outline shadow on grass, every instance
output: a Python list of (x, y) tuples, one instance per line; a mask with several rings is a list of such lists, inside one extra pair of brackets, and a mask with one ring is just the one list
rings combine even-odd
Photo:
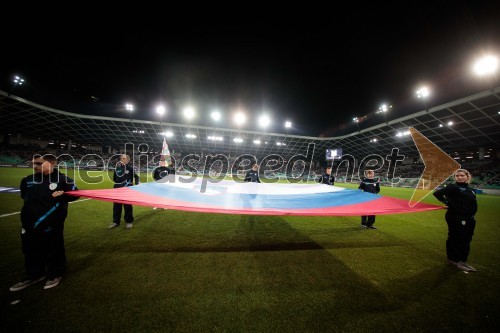
[[(361, 248), (356, 240), (339, 238), (340, 245), (330, 236), (326, 243), (315, 241), (280, 217), (266, 217), (240, 216), (236, 219), (220, 221), (220, 217), (205, 218), (201, 223), (197, 214), (183, 221), (156, 223), (156, 218), (172, 216), (167, 212), (147, 211), (137, 215), (137, 229), (86, 230), (87, 239), (77, 238), (71, 246), (70, 271), (63, 284), (52, 292), (26, 292), (27, 299), (21, 304), (32, 304), (23, 311), (10, 309), (12, 317), (9, 327), (19, 329), (36, 327), (41, 331), (62, 331), (70, 323), (84, 331), (162, 331), (256, 331), (276, 332), (357, 331), (369, 332), (380, 331), (425, 331), (430, 327), (444, 328), (444, 324), (460, 329), (461, 321), (454, 321), (449, 311), (443, 315), (441, 307), (450, 305), (457, 298), (446, 298), (450, 293), (449, 281), (461, 273), (445, 265), (430, 268), (407, 279), (395, 280), (390, 273), (382, 275), (389, 278), (387, 285), (372, 278), (378, 261), (361, 260), (363, 267), (351, 268), (336, 256), (335, 248)], [(362, 237), (363, 246), (382, 244), (388, 246), (399, 245), (398, 240), (378, 233), (378, 241)], [(64, 308), (64, 320), (46, 321), (51, 309), (57, 306)], [(127, 316), (115, 316), (122, 308), (134, 308)], [(31, 323), (23, 321), (26, 313), (30, 313)], [(71, 302), (70, 295), (75, 295), (79, 302)], [(41, 301), (39, 295), (46, 295)]]

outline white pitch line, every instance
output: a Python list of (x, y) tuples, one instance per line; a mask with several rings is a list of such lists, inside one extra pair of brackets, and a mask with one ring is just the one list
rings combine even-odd
[(77, 203), (89, 200), (92, 200), (89, 198), (86, 199), (78, 200), (77, 201), (69, 202), (69, 204)]
[[(17, 214), (20, 214), (20, 212), (13, 212), (15, 213), (11, 213), (0, 215), (0, 219), (1, 218)], [(77, 201), (69, 202), (70, 204), (75, 203), (81, 202), (89, 200), (92, 200), (89, 198), (86, 199), (78, 200)]]
[(1, 218), (17, 214), (21, 213), (19, 212), (16, 212), (12, 213), (0, 215), (0, 219)]

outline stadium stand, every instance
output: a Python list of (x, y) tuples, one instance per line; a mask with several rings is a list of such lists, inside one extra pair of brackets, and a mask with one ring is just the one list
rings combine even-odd
[[(274, 154), (281, 156), (285, 162), (297, 155), (308, 155), (307, 161), (312, 160), (311, 172), (320, 175), (325, 164), (325, 151), (329, 148), (343, 148), (343, 155), (352, 155), (358, 164), (365, 156), (380, 155), (384, 159), (395, 149), (406, 158), (393, 176), (399, 178), (405, 186), (411, 186), (423, 169), (419, 154), (408, 132), (408, 127), (413, 127), (456, 160), (474, 173), (474, 185), (498, 187), (500, 182), (498, 163), (500, 151), (500, 86), (496, 88), (397, 118), (362, 128), (358, 125), (349, 134), (333, 137), (313, 137), (279, 133), (258, 132), (229, 128), (220, 128), (124, 118), (84, 115), (53, 109), (0, 91), (0, 119), (2, 123), (1, 135), (3, 141), (0, 147), (0, 163), (13, 165), (26, 163), (32, 151), (41, 147), (57, 154), (70, 154), (77, 160), (87, 154), (97, 154), (106, 159), (123, 150), (124, 146), (132, 143), (143, 151), (147, 146), (149, 158), (159, 153), (165, 132), (173, 155), (177, 161), (190, 154), (198, 154), (202, 160), (208, 155), (225, 154), (231, 163), (239, 156), (246, 154), (254, 155), (260, 162), (264, 157)], [(350, 180), (349, 175), (342, 173), (346, 167), (336, 160), (338, 180)], [(283, 167), (275, 173), (283, 175), (287, 170)], [(296, 168), (288, 171), (296, 174), (301, 172)], [(201, 171), (204, 164), (200, 162), (196, 167)], [(378, 173), (382, 175), (388, 170), (382, 169)], [(240, 142), (235, 142), (234, 138), (241, 138)]]

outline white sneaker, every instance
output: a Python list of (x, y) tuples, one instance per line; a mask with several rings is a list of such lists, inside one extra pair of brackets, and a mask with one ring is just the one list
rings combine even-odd
[(457, 262), (457, 263), (456, 267), (460, 270), (466, 272), (472, 271), (473, 270), (463, 264), (463, 262)]
[(126, 225), (126, 229), (129, 229), (133, 227), (133, 223), (127, 223)]
[(49, 289), (57, 286), (60, 282), (62, 278), (63, 277), (57, 277), (51, 280), (47, 280), (44, 286), (44, 289)]
[(465, 267), (470, 271), (475, 272), (477, 272), (477, 269), (470, 265), (465, 262), (460, 262), (461, 265)]
[(109, 229), (111, 229), (116, 227), (119, 225), (117, 223), (113, 223), (109, 225), (108, 228)]
[(28, 287), (45, 279), (45, 277), (43, 276), (38, 279), (34, 280), (32, 280), (28, 279), (17, 283), (10, 287), (10, 291), (19, 291), (24, 289)]

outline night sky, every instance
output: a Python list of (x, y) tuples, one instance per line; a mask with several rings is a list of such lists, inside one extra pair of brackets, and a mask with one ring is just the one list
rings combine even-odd
[(268, 110), (274, 123), (268, 131), (282, 133), (284, 120), (292, 120), (293, 128), (288, 132), (299, 135), (334, 135), (355, 116), (372, 115), (384, 101), (394, 106), (390, 117), (423, 109), (423, 103), (415, 97), (415, 89), (425, 83), (433, 90), (428, 104), (435, 105), (473, 94), (492, 87), (492, 81), (475, 77), (471, 71), (473, 60), (487, 52), (500, 55), (500, 8), (493, 6), (494, 1), (437, 1), (427, 4), (415, 1), (381, 8), (379, 4), (363, 5), (347, 9), (317, 8), (303, 11), (296, 7), (295, 13), (256, 11), (255, 15), (226, 14), (216, 18), (194, 18), (183, 20), (184, 15), (171, 14), (162, 22), (142, 25), (136, 17), (132, 25), (125, 19), (104, 25), (102, 16), (94, 22), (91, 17), (85, 24), (70, 24), (71, 20), (32, 26), (28, 33), (9, 28), (9, 51), (2, 54), (0, 89), (9, 92), (13, 87), (12, 76), (19, 73), (26, 81), (25, 85), (15, 87), (13, 94), (48, 106), (71, 112), (129, 118), (123, 106), (126, 101), (135, 104), (134, 119), (160, 120), (154, 110), (161, 101), (169, 109), (161, 121), (186, 123), (180, 115), (183, 106), (189, 102), (196, 106), (198, 116), (191, 124), (213, 126), (209, 115), (212, 108), (218, 107), (226, 119), (217, 126), (236, 128), (229, 116), (236, 107), (243, 108), (249, 119), (242, 129), (259, 130), (256, 123), (261, 110)]

